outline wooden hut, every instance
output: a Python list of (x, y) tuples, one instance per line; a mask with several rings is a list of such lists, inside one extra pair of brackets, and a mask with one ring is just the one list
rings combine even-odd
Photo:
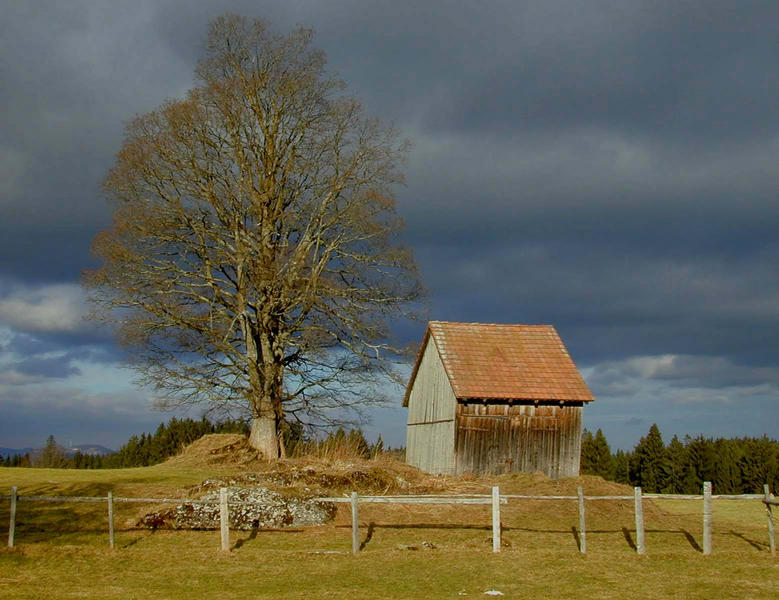
[(465, 473), (542, 472), (553, 478), (577, 476), (579, 472), (583, 405), (594, 399), (553, 326), (462, 323), (433, 321), (428, 324), (407, 388), (403, 405), (408, 407), (406, 458), (408, 463), (430, 473)]

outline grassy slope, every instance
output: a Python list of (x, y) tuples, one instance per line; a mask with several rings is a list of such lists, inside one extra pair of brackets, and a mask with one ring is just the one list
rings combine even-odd
[[(218, 532), (139, 531), (131, 526), (145, 507), (125, 504), (117, 507), (117, 550), (107, 549), (105, 504), (18, 504), (17, 548), (0, 550), (0, 597), (5, 598), (447, 598), (482, 595), (487, 588), (501, 590), (507, 598), (775, 598), (779, 589), (779, 560), (768, 553), (764, 510), (759, 502), (714, 501), (714, 555), (704, 558), (699, 549), (701, 530), (700, 503), (675, 501), (645, 503), (647, 556), (637, 556), (631, 546), (634, 539), (631, 503), (595, 502), (587, 503), (588, 555), (578, 554), (574, 531), (579, 519), (573, 502), (514, 501), (501, 509), (506, 545), (499, 555), (491, 552), (489, 507), (361, 505), (363, 551), (358, 557), (350, 556), (349, 510), (342, 509), (333, 525), (294, 531), (232, 532), (233, 551), (227, 555), (218, 551)], [(21, 493), (100, 495), (112, 489), (116, 496), (185, 495), (186, 488), (206, 478), (266, 468), (257, 464), (206, 461), (207, 452), (149, 468), (106, 471), (73, 471), (0, 468), (0, 491), (18, 484)], [(403, 466), (384, 464), (383, 468), (410, 481), (419, 489), (459, 492), (485, 492), (496, 483), (504, 493), (569, 494), (582, 484), (587, 494), (611, 493), (622, 488), (594, 477), (554, 482), (532, 474), (486, 478), (426, 478)], [(8, 503), (1, 501), (0, 523), (7, 523)], [(399, 550), (398, 544), (419, 546), (419, 551)], [(422, 541), (432, 542), (436, 549), (424, 549)], [(363, 463), (363, 472), (376, 463)]]

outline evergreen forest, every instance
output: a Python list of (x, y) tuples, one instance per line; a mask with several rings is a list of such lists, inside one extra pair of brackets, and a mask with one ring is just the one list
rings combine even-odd
[(132, 436), (116, 453), (104, 455), (75, 453), (69, 455), (65, 449), (57, 444), (53, 435), (49, 436), (43, 449), (38, 453), (10, 456), (0, 462), (2, 466), (14, 467), (67, 468), (86, 469), (148, 466), (162, 462), (169, 457), (177, 454), (187, 445), (208, 434), (217, 433), (235, 433), (248, 434), (248, 426), (244, 421), (230, 420), (214, 423), (204, 417), (200, 420), (174, 418), (166, 424), (161, 423), (154, 433), (146, 433)]
[(694, 437), (687, 435), (681, 440), (675, 435), (666, 446), (658, 426), (653, 423), (646, 436), (642, 437), (631, 452), (618, 451), (613, 454), (605, 437), (599, 428), (595, 434), (585, 429), (582, 439), (580, 473), (596, 475), (612, 481), (641, 487), (644, 492), (655, 493), (700, 494), (704, 480), (712, 482), (713, 493), (725, 494), (762, 493), (764, 484), (768, 483), (773, 491), (779, 486), (779, 441), (764, 436), (759, 438), (707, 438), (701, 435)]
[[(657, 424), (653, 424), (631, 452), (612, 451), (600, 428), (594, 434), (585, 428), (582, 438), (580, 472), (584, 475), (596, 475), (615, 482), (641, 487), (646, 493), (700, 494), (703, 481), (711, 481), (715, 494), (762, 493), (764, 484), (768, 483), (772, 490), (779, 488), (779, 441), (767, 437), (713, 438), (684, 436), (681, 440), (675, 435), (666, 445)], [(137, 467), (153, 465), (179, 453), (187, 445), (210, 433), (235, 433), (248, 434), (248, 424), (241, 420), (212, 423), (205, 417), (199, 420), (172, 418), (167, 424), (161, 423), (155, 432), (132, 436), (116, 453), (107, 455), (69, 454), (50, 435), (41, 450), (33, 454), (10, 456), (0, 462), (0, 466), (13, 467), (72, 468), (81, 469)], [(300, 424), (287, 424), (283, 430), (284, 442), (288, 456), (308, 455), (337, 458), (342, 457), (372, 458), (383, 452), (391, 452), (396, 458), (403, 459), (403, 452), (385, 446), (380, 436), (374, 444), (369, 443), (360, 429), (345, 430), (340, 428), (319, 439), (306, 436)]]

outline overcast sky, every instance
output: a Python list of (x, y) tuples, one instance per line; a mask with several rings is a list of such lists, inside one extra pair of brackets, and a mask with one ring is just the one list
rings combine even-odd
[[(301, 23), (316, 30), (315, 44), (327, 52), (330, 70), (340, 75), (372, 114), (397, 125), (414, 145), (406, 168), (407, 186), (397, 190), (400, 211), (431, 297), (431, 317), (438, 320), (554, 324), (597, 398), (585, 411), (585, 427), (603, 430), (613, 447), (631, 448), (655, 421), (668, 441), (672, 435), (779, 436), (779, 4), (775, 1), (509, 1), (505, 2), (303, 1), (44, 1), (0, 0), (0, 316), (0, 447), (40, 446), (51, 433), (62, 443), (98, 443), (117, 448), (132, 434), (148, 431), (171, 416), (150, 411), (151, 392), (135, 387), (112, 340), (83, 318), (86, 309), (78, 275), (90, 263), (90, 241), (111, 219), (99, 187), (121, 144), (125, 122), (190, 89), (209, 20), (226, 11), (266, 19), (281, 33)], [(378, 412), (367, 432), (397, 446), (405, 442), (405, 408)], [(424, 324), (408, 335), (421, 340)]]

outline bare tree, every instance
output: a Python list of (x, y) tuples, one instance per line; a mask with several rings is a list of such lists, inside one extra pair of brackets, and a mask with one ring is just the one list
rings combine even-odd
[(93, 249), (103, 266), (85, 273), (85, 283), (99, 315), (116, 323), (119, 337), (129, 350), (144, 383), (156, 385), (164, 407), (208, 400), (218, 409), (244, 405), (254, 418), (249, 442), (269, 458), (284, 453), (280, 430), (285, 417), (309, 421), (331, 418), (332, 410), (361, 404), (374, 398), (370, 386), (393, 372), (399, 350), (391, 335), (392, 322), (412, 316), (422, 288), (411, 251), (397, 242), (403, 223), (395, 213), (392, 186), (402, 182), (401, 164), (407, 149), (393, 128), (364, 117), (359, 102), (345, 94), (343, 83), (324, 72), (325, 54), (311, 47), (312, 31), (300, 28), (285, 36), (273, 35), (264, 23), (227, 14), (210, 25), (206, 54), (196, 67), (196, 85), (183, 100), (168, 101), (155, 111), (135, 118), (127, 127), (126, 139), (105, 182), (105, 192), (114, 205), (113, 227), (95, 237)]

